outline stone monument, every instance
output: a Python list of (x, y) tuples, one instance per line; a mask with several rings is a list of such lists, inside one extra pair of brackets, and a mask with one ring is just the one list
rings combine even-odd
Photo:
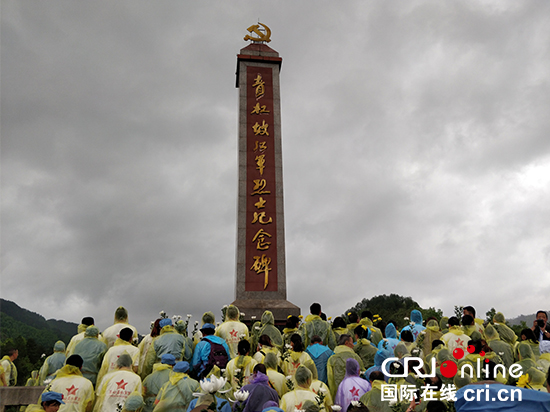
[(300, 308), (287, 301), (286, 286), (283, 185), (281, 133), (280, 90), (279, 76), (282, 60), (277, 52), (266, 45), (270, 40), (271, 31), (266, 25), (259, 23), (248, 28), (249, 34), (244, 39), (252, 42), (237, 55), (236, 86), (239, 90), (239, 170), (236, 287), (234, 304), (245, 314), (244, 319), (249, 322), (256, 317), (258, 321), (265, 310), (271, 310), (278, 324), (284, 323), (288, 315), (300, 315)]

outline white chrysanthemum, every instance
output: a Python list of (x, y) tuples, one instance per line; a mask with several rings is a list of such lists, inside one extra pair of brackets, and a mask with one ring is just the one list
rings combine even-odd
[(351, 405), (355, 407), (359, 407), (360, 406), (360, 402), (356, 400), (352, 400), (351, 403)]
[(259, 330), (258, 331), (262, 329), (258, 326), (255, 326), (255, 330)]
[(244, 317), (246, 315), (244, 314), (246, 313), (242, 312), (241, 311), (240, 316)]
[(251, 319), (254, 320), (258, 317), (255, 316), (251, 316)]
[(188, 317), (186, 318), (190, 318), (193, 316), (190, 314), (185, 315)]
[(286, 376), (287, 381), (288, 380), (291, 380), (293, 378), (291, 377), (293, 376), (290, 375)]
[(247, 391), (243, 391), (241, 388), (240, 390), (234, 393), (235, 399), (238, 401), (245, 402), (249, 395), (249, 392)]
[(342, 411), (340, 410), (342, 409), (341, 406), (337, 405), (333, 405), (332, 404), (331, 409), (336, 412)]
[(327, 392), (327, 389), (324, 387), (320, 387), (319, 390), (320, 392), (325, 393)]

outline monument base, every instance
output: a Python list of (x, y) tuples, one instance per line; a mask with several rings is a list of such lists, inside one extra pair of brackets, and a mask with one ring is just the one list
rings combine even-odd
[(249, 299), (237, 299), (231, 304), (238, 307), (241, 312), (245, 313), (244, 320), (245, 323), (254, 323), (252, 320), (252, 316), (256, 317), (254, 321), (260, 321), (263, 313), (267, 310), (271, 311), (274, 317), (276, 326), (284, 326), (289, 315), (300, 316), (300, 308), (286, 300), (279, 299), (275, 300)]

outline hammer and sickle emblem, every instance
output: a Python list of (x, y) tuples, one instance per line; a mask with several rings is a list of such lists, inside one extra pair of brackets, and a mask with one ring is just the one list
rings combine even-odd
[[(255, 42), (270, 42), (271, 31), (268, 26), (265, 25), (259, 22), (257, 23), (259, 24), (250, 26), (247, 30), (251, 33), (254, 33), (258, 35), (258, 37), (254, 37), (247, 34), (244, 38), (245, 42), (247, 40), (251, 40)], [(265, 33), (263, 33), (260, 29), (260, 24), (265, 29)]]

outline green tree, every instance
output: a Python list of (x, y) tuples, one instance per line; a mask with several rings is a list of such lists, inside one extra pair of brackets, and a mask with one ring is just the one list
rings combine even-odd
[(486, 313), (486, 323), (493, 323), (493, 318), (496, 313), (496, 311), (494, 307), (493, 307), (488, 311)]

